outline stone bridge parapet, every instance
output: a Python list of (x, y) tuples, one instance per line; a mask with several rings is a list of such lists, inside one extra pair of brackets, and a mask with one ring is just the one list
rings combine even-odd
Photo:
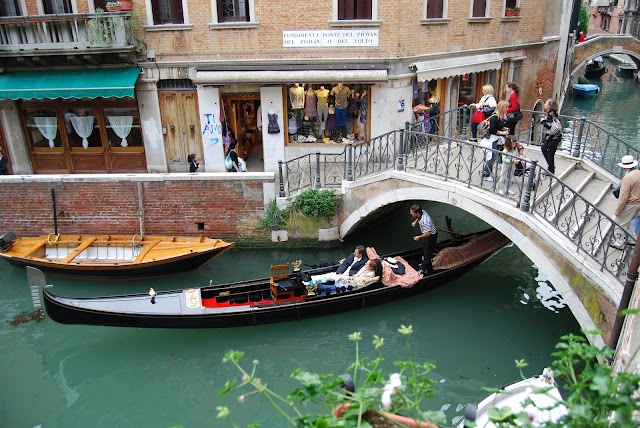
[(585, 42), (575, 45), (573, 60), (571, 66), (571, 74), (573, 75), (584, 67), (589, 60), (597, 56), (602, 56), (612, 54), (624, 54), (629, 55), (640, 69), (640, 40), (630, 35), (597, 35), (586, 40)]

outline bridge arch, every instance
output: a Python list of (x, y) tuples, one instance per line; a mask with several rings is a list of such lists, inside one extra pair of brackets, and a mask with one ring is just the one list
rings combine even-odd
[(586, 41), (575, 46), (571, 75), (572, 77), (586, 66), (587, 62), (598, 56), (604, 56), (612, 54), (625, 54), (632, 58), (639, 70), (640, 68), (640, 41), (631, 36), (625, 35), (599, 35), (590, 38)]
[[(438, 182), (432, 188), (416, 183), (408, 183), (407, 187), (393, 185), (387, 190), (376, 189), (376, 191), (367, 186), (361, 188), (364, 194), (357, 195), (357, 190), (343, 194), (343, 205), (355, 207), (340, 225), (340, 236), (343, 238), (363, 224), (368, 216), (390, 204), (404, 203), (408, 206), (415, 200), (425, 200), (452, 205), (478, 217), (498, 230), (511, 240), (523, 253), (545, 273), (555, 288), (562, 296), (582, 328), (588, 330), (603, 329), (593, 321), (599, 317), (594, 314), (594, 306), (598, 303), (587, 300), (588, 308), (576, 293), (574, 287), (581, 287), (579, 279), (574, 278), (567, 279), (566, 267), (556, 265), (541, 244), (546, 242), (545, 230), (536, 230), (528, 218), (528, 214), (515, 210), (508, 204), (498, 201), (487, 207), (486, 200), (473, 189), (453, 185), (454, 189), (438, 188)], [(602, 336), (589, 336), (590, 341), (597, 346), (605, 346)], [(367, 199), (361, 206), (356, 202), (360, 197), (365, 198), (373, 194), (377, 195)], [(536, 235), (538, 239), (532, 239), (532, 235)], [(423, 181), (430, 181), (427, 177)]]

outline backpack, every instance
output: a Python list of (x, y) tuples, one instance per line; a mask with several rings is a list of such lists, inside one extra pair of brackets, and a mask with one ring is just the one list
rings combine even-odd
[(230, 156), (230, 152), (228, 153), (225, 159), (225, 167), (230, 170), (233, 169), (233, 164), (232, 160)]
[(477, 133), (478, 137), (485, 138), (489, 138), (491, 134), (490, 131), (490, 121), (492, 117), (497, 116), (496, 114), (493, 114), (483, 121), (479, 123), (477, 129)]

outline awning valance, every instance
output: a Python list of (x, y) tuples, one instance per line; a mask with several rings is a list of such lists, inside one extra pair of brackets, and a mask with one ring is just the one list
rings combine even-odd
[(500, 55), (496, 53), (456, 57), (437, 60), (417, 62), (412, 65), (416, 67), (416, 73), (419, 81), (428, 81), (434, 79), (439, 79), (466, 74), (490, 70), (496, 70), (501, 67), (502, 59)]
[(141, 69), (137, 67), (133, 68), (95, 69), (60, 70), (40, 71), (8, 72), (0, 75), (0, 99), (18, 99), (95, 98), (99, 97), (110, 98), (134, 97), (134, 86)]
[(306, 70), (268, 71), (264, 70), (256, 71), (239, 71), (229, 70), (227, 71), (198, 71), (192, 81), (197, 84), (237, 84), (241, 83), (266, 84), (291, 84), (295, 82), (314, 83), (334, 82), (351, 83), (364, 83), (387, 82), (387, 70)]

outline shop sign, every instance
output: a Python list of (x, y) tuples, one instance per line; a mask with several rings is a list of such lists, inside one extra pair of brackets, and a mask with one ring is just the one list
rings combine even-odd
[(306, 31), (283, 31), (283, 47), (343, 47), (366, 46), (377, 47), (379, 44), (379, 29), (363, 29), (361, 30), (328, 30)]

